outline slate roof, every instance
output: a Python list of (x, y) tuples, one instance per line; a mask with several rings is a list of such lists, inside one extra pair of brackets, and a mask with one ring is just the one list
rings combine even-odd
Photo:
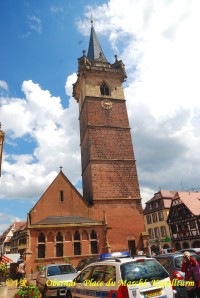
[(78, 216), (50, 216), (40, 221), (35, 223), (35, 224), (40, 225), (45, 225), (54, 224), (52, 225), (61, 224), (70, 224), (90, 223), (98, 223), (100, 222), (92, 219), (91, 219)]
[(100, 44), (99, 42), (94, 28), (92, 24), (91, 31), (89, 45), (87, 56), (87, 58), (91, 61), (99, 60), (100, 58), (100, 52), (101, 54), (101, 61), (106, 62), (107, 62), (107, 60), (104, 54)]

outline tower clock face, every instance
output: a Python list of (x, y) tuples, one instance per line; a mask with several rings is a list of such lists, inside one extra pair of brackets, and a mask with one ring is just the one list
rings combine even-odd
[(103, 100), (101, 103), (102, 108), (107, 109), (107, 110), (112, 108), (112, 102), (109, 100)]

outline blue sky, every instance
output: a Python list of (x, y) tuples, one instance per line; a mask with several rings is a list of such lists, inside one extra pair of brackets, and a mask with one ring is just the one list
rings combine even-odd
[(94, 19), (94, 26), (107, 60), (113, 63), (115, 53), (125, 63), (128, 78), (124, 86), (131, 128), (143, 203), (161, 188), (175, 190), (195, 190), (200, 188), (199, 178), (200, 174), (199, 158), (200, 136), (200, 90), (199, 86), (200, 68), (200, 47), (199, 34), (200, 22), (198, 14), (200, 4), (198, 0), (176, 0), (166, 1), (154, 0), (150, 1), (126, 0), (93, 1), (85, 0), (58, 0), (28, 1), (0, 0), (0, 32), (1, 36), (0, 51), (0, 121), (6, 134), (3, 153), (2, 174), (0, 181), (0, 234), (14, 219), (21, 220), (26, 219), (26, 214), (46, 189), (58, 173), (59, 166), (63, 166), (63, 171), (72, 183), (81, 191), (81, 168), (78, 113), (78, 105), (72, 97), (72, 83), (76, 81), (77, 60), (82, 54), (82, 50), (88, 50), (90, 27), (91, 12)]

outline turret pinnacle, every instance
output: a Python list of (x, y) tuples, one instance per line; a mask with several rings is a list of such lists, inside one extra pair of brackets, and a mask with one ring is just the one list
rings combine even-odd
[(104, 54), (100, 44), (97, 37), (93, 24), (93, 20), (91, 16), (91, 31), (89, 45), (87, 57), (90, 61), (100, 60), (98, 61), (108, 62)]

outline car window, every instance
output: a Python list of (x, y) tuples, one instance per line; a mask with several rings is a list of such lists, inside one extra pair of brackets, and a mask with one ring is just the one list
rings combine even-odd
[(74, 273), (77, 271), (70, 265), (66, 265), (68, 264), (64, 265), (66, 264), (62, 265), (59, 265), (58, 267), (61, 275), (62, 274), (69, 274)]
[(179, 257), (175, 257), (174, 263), (176, 268), (180, 270), (182, 265), (182, 256), (177, 256)]
[(93, 281), (99, 282), (104, 281), (104, 277), (105, 267), (107, 266), (98, 265), (100, 266), (95, 266), (94, 268), (90, 279)]
[[(182, 255), (177, 257), (176, 257), (174, 261), (175, 267), (180, 270), (182, 265)], [(192, 259), (193, 258), (200, 263), (200, 259), (199, 255), (191, 254)]]
[(90, 277), (91, 272), (93, 268), (94, 267), (88, 267), (82, 271), (76, 278), (76, 283), (83, 283), (84, 281), (89, 279)]
[(156, 258), (159, 263), (169, 272), (171, 272), (171, 259), (169, 258), (160, 258), (158, 257)]
[(146, 260), (138, 261), (140, 260), (136, 261), (135, 261), (127, 263), (121, 265), (121, 270), (122, 280), (133, 281), (138, 281), (141, 279), (146, 279), (146, 281), (149, 281), (157, 279), (157, 280), (161, 280), (168, 277), (169, 276), (165, 269), (155, 260)]
[(109, 266), (106, 266), (104, 274), (104, 283), (107, 283), (108, 281), (113, 282), (117, 281), (116, 280), (116, 270), (115, 266), (107, 265)]
[(50, 276), (59, 275), (60, 273), (58, 266), (53, 266), (49, 267), (47, 272), (47, 276)]

